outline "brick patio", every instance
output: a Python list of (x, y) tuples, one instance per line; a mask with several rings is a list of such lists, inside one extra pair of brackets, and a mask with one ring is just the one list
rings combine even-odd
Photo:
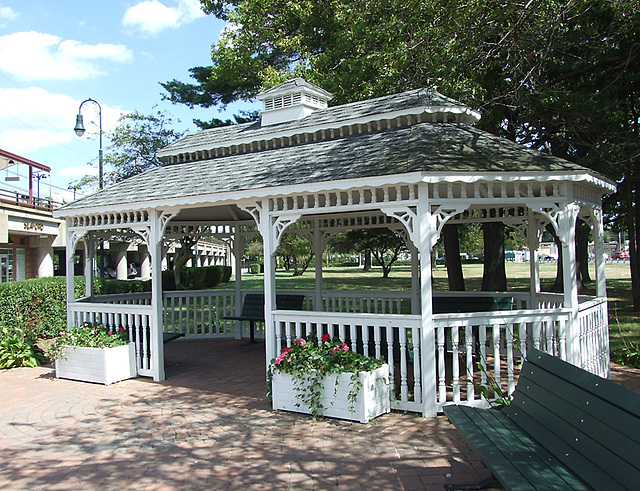
[[(391, 413), (365, 425), (334, 420), (313, 421), (309, 416), (270, 411), (264, 391), (264, 345), (243, 346), (238, 340), (176, 341), (166, 345), (166, 381), (158, 384), (142, 378), (106, 386), (55, 379), (51, 367), (13, 369), (0, 372), (0, 391), (3, 400), (0, 412), (0, 488), (5, 489), (319, 489), (442, 489), (445, 484), (475, 483), (490, 475), (446, 418), (423, 419), (413, 414)], [(640, 391), (640, 370), (614, 368), (613, 379)]]

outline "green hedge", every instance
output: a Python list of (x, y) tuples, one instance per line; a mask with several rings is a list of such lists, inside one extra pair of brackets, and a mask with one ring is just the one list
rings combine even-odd
[[(0, 338), (24, 335), (24, 337), (35, 340), (55, 336), (61, 330), (66, 329), (66, 277), (53, 277), (51, 278), (40, 278), (0, 284)], [(84, 277), (75, 277), (75, 298), (84, 297), (85, 287)]]
[[(188, 290), (196, 290), (209, 289), (224, 283), (229, 282), (231, 275), (231, 266), (213, 265), (215, 266), (197, 267), (183, 267), (181, 270), (181, 280), (183, 289)], [(163, 290), (168, 291), (176, 290), (174, 270), (163, 271), (162, 283), (163, 281)]]
[[(4, 283), (0, 283), (0, 339), (17, 336), (35, 340), (55, 336), (62, 330), (66, 329), (66, 277), (51, 277)], [(215, 266), (182, 269), (182, 281), (184, 289), (208, 289), (229, 281), (231, 274), (231, 266)], [(109, 280), (95, 279), (94, 294), (112, 294), (150, 291), (150, 280)], [(85, 278), (78, 275), (75, 279), (75, 299), (85, 296)], [(174, 290), (173, 271), (163, 271), (163, 290)]]
[(151, 291), (151, 280), (128, 280), (106, 279), (101, 279), (96, 281), (101, 285), (100, 292), (96, 291), (96, 293), (107, 295), (108, 294), (121, 294), (126, 293), (147, 292)]

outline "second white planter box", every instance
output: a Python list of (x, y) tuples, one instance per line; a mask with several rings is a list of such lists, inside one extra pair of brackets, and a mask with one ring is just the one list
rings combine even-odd
[(89, 382), (99, 383), (108, 385), (123, 380), (135, 377), (137, 374), (134, 342), (127, 345), (109, 348), (66, 347), (65, 359), (55, 360), (56, 377)]
[[(321, 412), (321, 416), (357, 421), (365, 423), (371, 419), (390, 411), (390, 401), (388, 385), (389, 375), (389, 368), (386, 364), (372, 372), (360, 372), (361, 387), (353, 404), (347, 399), (351, 389), (351, 373), (344, 373), (337, 375), (337, 385), (335, 375), (326, 376), (322, 381), (321, 402), (324, 408)], [(296, 390), (296, 384), (304, 383), (299, 380), (295, 380), (288, 374), (275, 371), (272, 378), (272, 388), (273, 408), (295, 412), (311, 414), (310, 408), (299, 399), (300, 391)]]

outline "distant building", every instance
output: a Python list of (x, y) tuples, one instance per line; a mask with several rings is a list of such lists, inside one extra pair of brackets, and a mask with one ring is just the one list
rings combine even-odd
[[(65, 221), (52, 217), (53, 203), (51, 196), (50, 168), (44, 165), (4, 150), (0, 149), (0, 282), (15, 281), (38, 277), (52, 276), (56, 273), (64, 275), (65, 233)], [(56, 270), (56, 265), (61, 265), (63, 269)]]

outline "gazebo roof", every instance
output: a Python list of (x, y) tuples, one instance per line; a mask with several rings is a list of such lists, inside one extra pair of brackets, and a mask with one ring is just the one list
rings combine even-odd
[[(153, 169), (62, 207), (55, 215), (63, 217), (74, 215), (88, 209), (94, 210), (133, 209), (165, 205), (178, 206), (182, 204), (261, 196), (277, 193), (277, 188), (289, 187), (307, 191), (313, 186), (328, 189), (338, 181), (357, 182), (365, 186), (367, 179), (388, 176), (398, 182), (416, 182), (425, 178), (442, 179), (447, 176), (464, 175), (469, 179), (512, 174), (524, 179), (552, 179), (596, 181), (604, 193), (610, 184), (582, 166), (532, 150), (463, 123), (435, 122), (420, 122), (425, 108), (439, 106), (442, 110), (428, 114), (436, 120), (452, 107), (467, 115), (472, 114), (464, 106), (433, 91), (421, 89), (376, 99), (320, 110), (301, 120), (263, 127), (255, 123), (206, 130), (188, 136), (163, 150), (163, 157), (174, 163), (177, 156), (190, 159)], [(242, 139), (263, 144), (228, 144)], [(349, 122), (367, 118), (368, 122), (353, 124)], [(219, 153), (210, 150), (217, 146), (223, 149)], [(292, 136), (274, 138), (287, 132)], [(379, 121), (387, 121), (380, 130)]]

